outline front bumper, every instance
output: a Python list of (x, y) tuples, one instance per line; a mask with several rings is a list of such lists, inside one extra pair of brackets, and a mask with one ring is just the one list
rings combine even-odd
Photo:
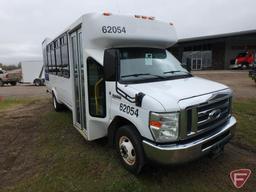
[(221, 127), (215, 132), (211, 134), (196, 140), (183, 144), (157, 145), (143, 139), (143, 145), (145, 154), (149, 159), (157, 162), (163, 164), (176, 164), (188, 162), (207, 154), (216, 148), (224, 146), (232, 137), (234, 134), (234, 130), (236, 126), (236, 119), (232, 116), (223, 127)]

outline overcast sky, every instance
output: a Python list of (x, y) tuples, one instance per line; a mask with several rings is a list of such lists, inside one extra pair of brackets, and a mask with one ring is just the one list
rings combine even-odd
[(17, 64), (19, 61), (29, 59), (36, 59), (41, 57), (41, 43), (45, 37), (52, 37), (61, 32), (81, 15), (90, 12), (101, 12), (108, 11), (114, 13), (127, 14), (131, 15), (138, 14), (154, 16), (158, 19), (174, 23), (176, 27), (179, 38), (191, 37), (208, 35), (247, 30), (256, 29), (256, 0), (0, 0), (0, 63), (11, 64)]

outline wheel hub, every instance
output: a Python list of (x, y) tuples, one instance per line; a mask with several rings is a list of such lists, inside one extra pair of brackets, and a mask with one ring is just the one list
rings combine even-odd
[(121, 155), (123, 159), (126, 163), (130, 165), (134, 165), (136, 161), (136, 156), (134, 147), (129, 138), (125, 136), (122, 136), (119, 141), (119, 147)]

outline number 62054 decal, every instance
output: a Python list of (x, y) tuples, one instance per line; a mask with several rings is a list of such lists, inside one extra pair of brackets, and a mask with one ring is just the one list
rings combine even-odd
[(138, 117), (139, 113), (138, 115), (139, 110), (131, 106), (121, 103), (120, 102), (119, 110), (132, 116), (134, 116)]

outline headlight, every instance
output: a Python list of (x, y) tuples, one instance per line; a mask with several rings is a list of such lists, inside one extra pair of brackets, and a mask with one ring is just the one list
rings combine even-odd
[(152, 131), (153, 135), (157, 142), (169, 142), (177, 140), (178, 136), (179, 122), (179, 113), (175, 112), (176, 113), (159, 113), (151, 112), (150, 115), (149, 126)]

